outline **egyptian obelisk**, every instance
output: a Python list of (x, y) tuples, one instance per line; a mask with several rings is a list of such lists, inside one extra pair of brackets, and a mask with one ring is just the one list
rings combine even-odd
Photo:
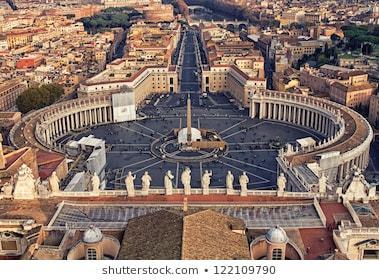
[(187, 103), (187, 140), (188, 144), (190, 144), (192, 139), (191, 130), (192, 125), (191, 114), (191, 103), (190, 94), (188, 94)]

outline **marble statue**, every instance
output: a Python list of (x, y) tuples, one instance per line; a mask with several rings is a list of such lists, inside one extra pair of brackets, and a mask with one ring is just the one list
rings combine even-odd
[(38, 192), (39, 197), (43, 197), (46, 198), (50, 196), (51, 192), (49, 188), (49, 183), (47, 181), (43, 181), (43, 182), (38, 181), (38, 183), (36, 184)]
[(148, 173), (148, 171), (145, 171), (144, 174), (141, 179), (142, 183), (142, 195), (143, 195), (147, 196), (149, 192), (150, 185), (152, 180), (151, 176)]
[(36, 198), (37, 195), (36, 190), (36, 181), (33, 176), (32, 171), (26, 164), (22, 164), (19, 168), (16, 174), (15, 179), (15, 186), (13, 196), (14, 194), (14, 199), (32, 199)]
[(375, 200), (376, 198), (376, 186), (370, 186), (369, 190), (368, 191), (368, 199), (371, 200)]
[(100, 189), (100, 179), (97, 174), (95, 171), (91, 178), (91, 182), (92, 190), (93, 192), (98, 193)]
[(13, 185), (11, 183), (7, 182), (3, 185), (2, 189), (1, 189), (4, 196), (4, 197), (8, 198), (12, 197), (13, 187)]
[(59, 185), (60, 181), (55, 171), (54, 171), (48, 179), (49, 184), (50, 188), (50, 189), (53, 194), (56, 193), (60, 191), (60, 187)]
[(354, 166), (355, 171), (353, 173), (352, 179), (347, 189), (345, 194), (349, 200), (359, 200), (365, 197), (366, 193), (364, 181), (365, 181), (364, 177), (361, 173), (360, 169), (355, 167)]
[(245, 171), (243, 171), (242, 175), (240, 175), (239, 179), (239, 183), (241, 187), (241, 194), (239, 195), (243, 196), (247, 196), (247, 188), (249, 181), (249, 180), (248, 176), (247, 176)]
[(233, 184), (234, 180), (234, 176), (230, 170), (228, 170), (225, 181), (226, 187), (227, 196), (228, 195), (232, 195), (234, 193)]
[(136, 179), (136, 175), (132, 175), (132, 172), (130, 171), (128, 171), (128, 174), (125, 179), (126, 188), (128, 197), (133, 197), (135, 196), (135, 192), (134, 181)]
[(233, 189), (234, 176), (230, 170), (228, 170), (226, 177), (226, 188), (229, 189)]
[(327, 187), (327, 178), (324, 173), (322, 173), (320, 178), (319, 179), (319, 193), (326, 193)]
[(285, 178), (283, 171), (277, 178), (277, 188), (278, 192), (284, 192), (286, 187), (287, 180), (286, 177)]
[(181, 176), (181, 181), (184, 187), (184, 195), (190, 195), (191, 193), (191, 171), (189, 167), (186, 167), (182, 173)]
[[(360, 168), (354, 167), (354, 172), (353, 172), (351, 181), (348, 187), (344, 196), (347, 200), (352, 201), (359, 201), (368, 202), (371, 198), (372, 200), (372, 194), (373, 190), (369, 190), (373, 188), (366, 180), (363, 174), (362, 173)], [(376, 191), (376, 186), (375, 189)]]
[(164, 177), (164, 181), (165, 193), (167, 195), (172, 195), (173, 191), (173, 181), (174, 177), (171, 172), (171, 170), (168, 170), (165, 175)]
[(203, 175), (201, 180), (203, 192), (203, 195), (209, 195), (209, 187), (212, 175), (212, 171), (210, 172), (207, 170), (206, 169)]

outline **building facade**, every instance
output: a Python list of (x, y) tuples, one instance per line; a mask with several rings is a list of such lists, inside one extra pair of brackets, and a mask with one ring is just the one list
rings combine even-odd
[(15, 79), (6, 82), (0, 85), (0, 111), (7, 111), (15, 107), (17, 98), (20, 94), (26, 90), (27, 88), (26, 84), (17, 79)]
[(248, 98), (250, 94), (257, 90), (262, 90), (266, 88), (266, 79), (257, 77), (250, 77), (235, 65), (218, 65), (216, 66), (212, 66), (208, 68), (204, 68), (202, 74), (202, 87), (203, 91), (208, 92), (225, 92), (230, 93), (233, 98), (237, 101), (237, 103), (244, 107), (247, 107), (249, 102)]

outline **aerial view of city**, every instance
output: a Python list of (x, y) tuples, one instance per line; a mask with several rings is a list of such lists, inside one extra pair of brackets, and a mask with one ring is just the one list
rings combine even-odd
[(22, 0), (0, 1), (0, 260), (88, 260), (272, 260), (379, 260), (379, 2), (374, 0)]

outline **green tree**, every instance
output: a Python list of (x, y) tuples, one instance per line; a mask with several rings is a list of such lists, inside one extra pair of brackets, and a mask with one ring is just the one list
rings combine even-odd
[(317, 59), (317, 66), (321, 66), (325, 64), (328, 64), (330, 60), (329, 59), (325, 54), (320, 54)]
[(124, 7), (119, 8), (110, 8), (105, 10), (101, 13), (91, 17), (83, 18), (81, 20), (85, 28), (90, 31), (95, 33), (102, 30), (111, 28), (120, 27), (126, 29), (130, 27), (130, 18), (134, 16), (140, 15), (140, 13), (130, 8)]
[(371, 43), (377, 45), (379, 44), (379, 27), (375, 26), (361, 26), (351, 25), (347, 25), (342, 27), (342, 31), (343, 30), (345, 35), (348, 39), (349, 40), (347, 46), (349, 49), (354, 50), (360, 48), (361, 48), (362, 44), (368, 42), (366, 43)]
[(16, 104), (21, 113), (26, 113), (32, 110), (39, 109), (43, 108), (52, 104), (60, 98), (64, 92), (62, 85), (54, 84), (43, 85), (39, 87), (32, 87), (23, 92), (16, 100)]

